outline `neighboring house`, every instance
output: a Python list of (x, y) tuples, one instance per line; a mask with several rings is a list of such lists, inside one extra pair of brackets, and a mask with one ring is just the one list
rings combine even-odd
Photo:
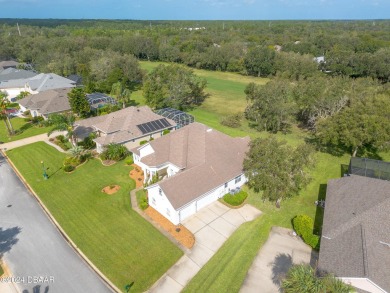
[(37, 72), (31, 71), (26, 70), (22, 69), (8, 68), (1, 71), (0, 72), (0, 82), (6, 81), (13, 80), (25, 79), (33, 77), (39, 74), (35, 73)]
[(90, 133), (95, 132), (98, 137), (94, 140), (97, 145), (97, 150), (100, 154), (104, 150), (104, 146), (111, 143), (122, 144), (126, 146), (129, 149), (139, 145), (141, 141), (162, 136), (163, 130), (174, 130), (176, 126), (175, 122), (173, 120), (165, 118), (155, 113), (148, 106), (144, 106), (140, 107), (130, 107), (105, 115), (99, 116), (77, 121), (76, 123), (75, 134), (77, 138), (82, 139), (88, 136)]
[(29, 78), (8, 80), (4, 81), (0, 81), (0, 90), (4, 91), (8, 94), (7, 98), (11, 101), (23, 91), (28, 92), (32, 94), (36, 94), (40, 92), (53, 89), (66, 88), (71, 88), (75, 87), (75, 82), (66, 78), (60, 76), (53, 73), (46, 74), (42, 73)]
[(8, 68), (14, 68), (16, 69), (19, 64), (18, 62), (10, 60), (11, 61), (0, 61), (0, 73), (3, 69), (4, 70)]
[(355, 175), (351, 175), (342, 178), (330, 180), (327, 187), (326, 201), (318, 266), (320, 270), (333, 273), (345, 282), (361, 290), (374, 293), (390, 292), (390, 181)]
[(37, 94), (30, 95), (18, 101), (19, 104), (22, 111), (30, 110), (30, 112), (33, 117), (40, 116), (43, 116), (46, 120), (49, 114), (65, 112), (72, 110), (69, 103), (68, 94), (71, 90), (70, 88), (63, 88), (61, 89), (49, 90), (41, 92)]
[(249, 137), (241, 138), (234, 138), (199, 123), (195, 122), (142, 146), (132, 149), (134, 162), (141, 167), (144, 172), (145, 181), (149, 182), (157, 176), (164, 179), (146, 187), (148, 191), (148, 204), (174, 224), (178, 224), (204, 207), (220, 198), (231, 190), (241, 187), (247, 180), (243, 172), (243, 162), (245, 155), (249, 148)]

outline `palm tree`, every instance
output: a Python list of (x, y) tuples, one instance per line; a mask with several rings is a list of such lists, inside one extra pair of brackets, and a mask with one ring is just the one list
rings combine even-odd
[(111, 94), (116, 96), (116, 99), (120, 102), (122, 103), (122, 106), (123, 110), (126, 106), (126, 103), (130, 101), (132, 99), (130, 98), (132, 91), (129, 89), (124, 87), (121, 82), (116, 82), (118, 83), (114, 83), (112, 86)]
[(69, 114), (53, 114), (49, 116), (48, 123), (49, 125), (53, 125), (54, 127), (48, 132), (48, 136), (50, 136), (53, 132), (58, 131), (67, 131), (67, 132), (66, 136), (74, 147), (77, 145), (76, 138), (74, 135), (74, 126), (75, 118), (73, 114), (67, 113)]
[(353, 292), (352, 287), (344, 283), (340, 280), (336, 278), (332, 274), (328, 274), (324, 277), (317, 277), (316, 271), (309, 265), (300, 264), (302, 265), (295, 265), (290, 268), (285, 279), (282, 282), (282, 286), (283, 292), (288, 293), (321, 293), (325, 292), (328, 293), (346, 293)]
[(0, 92), (0, 117), (4, 122), (8, 131), (9, 135), (13, 135), (15, 133), (10, 120), (7, 112), (7, 108), (9, 104), (9, 102), (4, 93)]

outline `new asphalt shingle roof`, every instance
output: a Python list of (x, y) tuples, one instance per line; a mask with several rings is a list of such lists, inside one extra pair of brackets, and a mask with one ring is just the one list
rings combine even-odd
[(47, 115), (51, 113), (55, 113), (67, 111), (71, 109), (68, 98), (68, 93), (72, 90), (69, 88), (62, 88), (64, 89), (49, 90), (38, 93), (39, 94), (30, 95), (18, 101), (18, 103), (28, 109), (32, 110), (36, 110), (43, 115)]
[[(149, 166), (158, 166), (169, 162), (182, 169), (182, 171), (158, 183), (174, 208), (179, 209), (204, 194), (242, 174), (243, 172), (243, 162), (245, 155), (249, 147), (249, 137), (241, 138), (234, 138), (210, 128), (203, 124), (195, 122), (168, 134), (149, 143), (155, 152), (140, 159), (142, 162)], [(139, 154), (140, 147), (131, 150)]]
[(390, 292), (390, 194), (390, 181), (353, 175), (343, 178), (331, 180), (328, 183), (319, 259), (319, 269), (331, 272), (340, 277), (361, 277), (368, 278), (382, 288)]

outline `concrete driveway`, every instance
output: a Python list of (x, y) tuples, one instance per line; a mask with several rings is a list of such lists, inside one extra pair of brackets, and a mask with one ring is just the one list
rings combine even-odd
[(112, 292), (98, 276), (70, 246), (51, 222), (35, 199), (27, 190), (0, 153), (0, 254), (13, 275), (16, 286), (21, 293), (39, 293), (62, 292), (76, 293), (81, 292)]
[(195, 235), (195, 244), (192, 249), (185, 254), (174, 266), (170, 268), (166, 274), (151, 288), (149, 292), (164, 292), (171, 293), (180, 292), (197, 273), (218, 250), (236, 229), (242, 224), (248, 221), (252, 221), (262, 213), (255, 208), (249, 205), (245, 205), (238, 209), (231, 209), (219, 202), (215, 202), (204, 208), (194, 215), (183, 222), (183, 225)]
[(242, 287), (239, 293), (255, 293), (259, 292), (266, 293), (270, 293), (281, 292), (280, 288), (281, 280), (293, 264), (297, 264), (304, 263), (313, 265), (318, 258), (318, 254), (314, 251), (298, 237), (293, 235), (292, 230), (279, 227), (273, 227), (267, 241), (260, 250), (247, 274), (246, 278)]

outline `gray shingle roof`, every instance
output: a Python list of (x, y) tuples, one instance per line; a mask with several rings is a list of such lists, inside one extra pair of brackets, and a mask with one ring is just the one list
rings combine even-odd
[(319, 259), (319, 269), (335, 273), (338, 277), (366, 277), (384, 289), (390, 292), (390, 248), (382, 243), (390, 243), (390, 181), (353, 175), (328, 181), (326, 201)]
[[(153, 154), (143, 157), (140, 161), (149, 166), (156, 166), (169, 162), (183, 169), (183, 171), (158, 183), (174, 208), (179, 209), (198, 197), (243, 173), (243, 162), (250, 141), (249, 137), (241, 138), (234, 138), (215, 130), (211, 129), (207, 126), (200, 123), (195, 122), (149, 143), (155, 152)], [(139, 147), (131, 151), (138, 153)]]
[(38, 112), (44, 115), (47, 115), (51, 113), (55, 113), (67, 111), (71, 109), (68, 98), (68, 93), (72, 90), (68, 88), (62, 88), (64, 89), (49, 90), (38, 93), (39, 94), (30, 95), (18, 101), (18, 103), (28, 109), (33, 110), (38, 110)]
[[(38, 74), (32, 71), (23, 70), (23, 69), (8, 68), (0, 72), (0, 88), (1, 86), (1, 82), (6, 81), (30, 78), (37, 75)], [(4, 85), (6, 84), (5, 82)]]
[[(82, 120), (76, 122), (77, 126), (75, 130), (76, 136), (82, 137), (94, 130), (98, 130), (106, 134), (94, 140), (99, 144), (106, 145), (112, 143), (122, 143), (140, 137), (149, 135), (149, 133), (144, 134), (138, 129), (137, 125), (163, 118), (162, 116), (155, 114), (148, 106), (143, 106), (141, 107), (129, 107), (106, 115), (94, 117)], [(169, 128), (177, 126), (173, 120), (167, 119), (170, 124)]]
[(42, 73), (32, 77), (24, 79), (16, 79), (5, 81), (0, 82), (0, 88), (22, 88), (28, 85), (33, 91), (37, 91), (39, 92), (52, 89), (65, 88), (70, 88), (75, 87), (75, 82), (66, 78), (60, 76), (53, 73), (46, 74)]

